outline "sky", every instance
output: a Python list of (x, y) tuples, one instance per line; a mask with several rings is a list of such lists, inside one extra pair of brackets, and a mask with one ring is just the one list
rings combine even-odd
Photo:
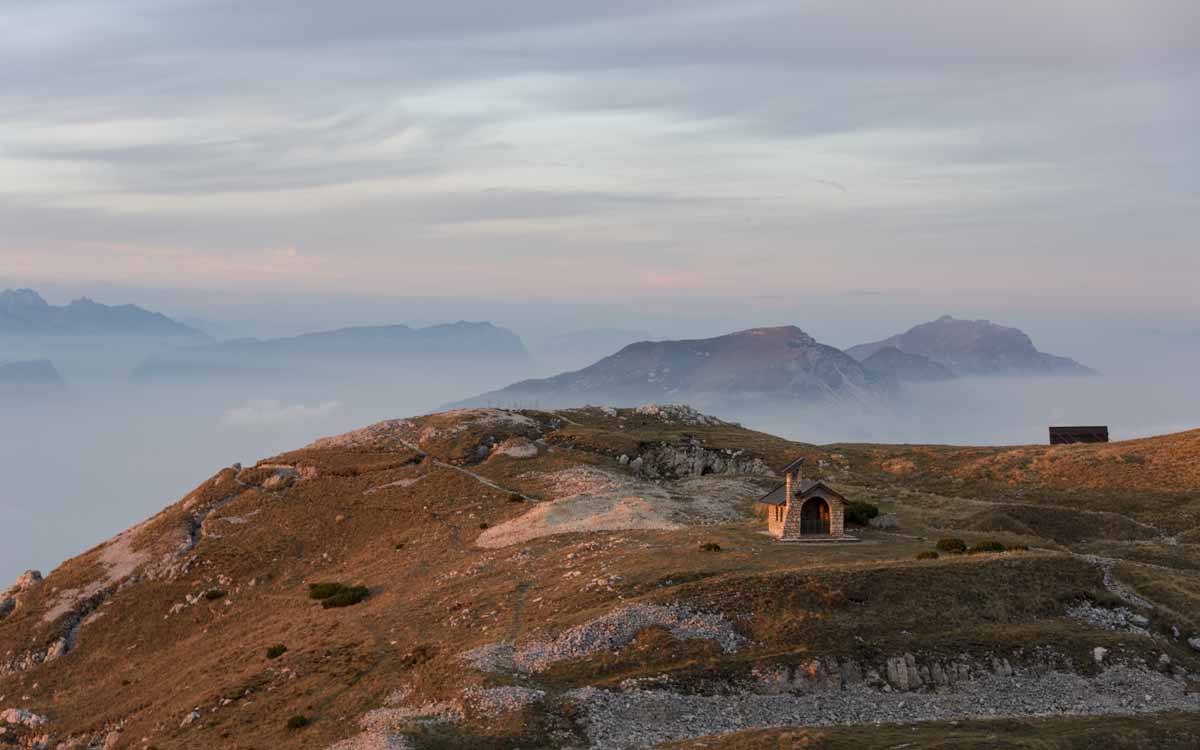
[(0, 4), (0, 277), (11, 284), (123, 285), (184, 293), (219, 290), (639, 305), (655, 300), (776, 302), (866, 295), (935, 296), (942, 312), (1021, 299), (1044, 306), (1164, 316), (1198, 313), (1196, 221), (1200, 204), (1200, 5), (1193, 0), (1070, 0), (1058, 2), (691, 1), (367, 2), (136, 0), (7, 0)]

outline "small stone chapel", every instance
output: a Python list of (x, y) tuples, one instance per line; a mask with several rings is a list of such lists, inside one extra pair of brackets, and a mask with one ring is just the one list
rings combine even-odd
[(843, 496), (820, 480), (804, 480), (800, 472), (805, 459), (800, 458), (783, 468), (784, 482), (759, 500), (767, 509), (768, 533), (780, 541), (815, 541), (854, 540), (844, 534), (844, 510), (846, 501)]

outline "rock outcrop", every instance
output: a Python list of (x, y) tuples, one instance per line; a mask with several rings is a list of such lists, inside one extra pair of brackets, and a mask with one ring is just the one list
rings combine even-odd
[(43, 578), (39, 570), (27, 570), (17, 578), (13, 585), (3, 592), (0, 592), (0, 620), (2, 620), (14, 611), (18, 605), (21, 596), (27, 592), (41, 585)]

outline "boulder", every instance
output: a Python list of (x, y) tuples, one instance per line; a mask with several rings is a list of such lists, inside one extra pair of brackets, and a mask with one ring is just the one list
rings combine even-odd
[(48, 720), (44, 717), (27, 710), (14, 708), (11, 708), (0, 712), (0, 722), (16, 726), (21, 726), (31, 729), (37, 729), (46, 725)]
[(16, 607), (19, 596), (41, 584), (43, 580), (42, 574), (36, 570), (27, 570), (16, 579), (12, 586), (0, 594), (0, 621), (8, 616)]
[(538, 447), (532, 441), (527, 438), (518, 436), (505, 440), (496, 447), (495, 452), (501, 455), (507, 456), (511, 458), (522, 459), (532, 458), (538, 456)]

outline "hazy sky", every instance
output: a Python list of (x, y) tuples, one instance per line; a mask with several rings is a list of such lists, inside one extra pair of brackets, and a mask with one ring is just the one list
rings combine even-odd
[(0, 277), (29, 281), (428, 295), (611, 301), (655, 296), (767, 298), (829, 292), (954, 290), (963, 296), (1062, 293), (1066, 306), (1117, 303), (1133, 310), (1195, 310), (1200, 206), (1200, 3), (1190, 0), (1024, 2), (702, 1), (362, 2), (135, 0), (7, 0), (0, 4)]

